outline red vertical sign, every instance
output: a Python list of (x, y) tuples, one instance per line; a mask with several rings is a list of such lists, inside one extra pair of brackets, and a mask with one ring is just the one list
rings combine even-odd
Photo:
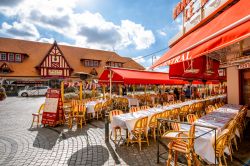
[(45, 101), (45, 105), (42, 120), (42, 124), (46, 124), (50, 126), (55, 126), (55, 125), (63, 123), (64, 119), (64, 117), (62, 107), (63, 105), (61, 97), (61, 93), (59, 89), (50, 89), (47, 91), (47, 95)]

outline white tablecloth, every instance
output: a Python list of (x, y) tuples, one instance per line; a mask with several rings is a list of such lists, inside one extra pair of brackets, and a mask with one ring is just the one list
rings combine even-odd
[(139, 100), (135, 98), (126, 97), (128, 100), (128, 104), (129, 108), (133, 106), (139, 106)]
[[(202, 117), (195, 122), (195, 124), (205, 125), (218, 128), (217, 129), (216, 134), (220, 134), (221, 132), (226, 126), (229, 122), (229, 121), (233, 119), (237, 113), (238, 113), (242, 106), (238, 105), (235, 105), (227, 104), (210, 113)], [(197, 154), (205, 160), (210, 163), (214, 163), (215, 159), (214, 150), (213, 146), (215, 138), (215, 133), (214, 131), (195, 139), (195, 143), (194, 146), (196, 154)], [(202, 127), (196, 127), (196, 131), (195, 136), (197, 137), (210, 130), (210, 129)], [(189, 126), (184, 125), (180, 125), (182, 129), (188, 130)], [(227, 148), (225, 152), (229, 152)]]
[(95, 112), (94, 108), (96, 104), (101, 102), (102, 103), (106, 101), (103, 100), (99, 100), (95, 101), (91, 101), (86, 103), (86, 107), (87, 111), (86, 109), (87, 113), (92, 113), (93, 115), (94, 116), (95, 116)]
[[(227, 96), (225, 95), (219, 95), (221, 96), (216, 96), (208, 99), (198, 100), (193, 100), (176, 104), (170, 105), (171, 106), (166, 106), (159, 108), (152, 108), (148, 111), (139, 111), (132, 114), (130, 113), (114, 116), (112, 122), (111, 121), (111, 126), (114, 127), (118, 126), (125, 129), (129, 129), (127, 130), (130, 131), (132, 130), (134, 126), (136, 121), (140, 118), (147, 116), (150, 121), (151, 116), (155, 114), (155, 113), (159, 113), (164, 111), (166, 110), (170, 110), (174, 108), (179, 108), (185, 105), (190, 105), (201, 101), (210, 100), (217, 98), (223, 98)], [(134, 99), (132, 98), (127, 98), (130, 99)]]

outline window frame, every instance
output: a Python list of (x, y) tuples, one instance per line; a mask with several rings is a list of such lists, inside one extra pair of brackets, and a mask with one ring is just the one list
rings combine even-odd
[[(15, 61), (17, 62), (21, 62), (22, 61), (22, 57), (21, 54), (15, 54)], [(18, 57), (20, 58), (17, 58)]]
[(84, 62), (84, 66), (87, 67), (99, 67), (100, 66), (100, 62), (97, 60), (85, 59)]
[[(0, 61), (6, 61), (7, 59), (7, 54), (5, 53), (0, 53), (1, 54), (0, 59)], [(5, 59), (2, 58), (3, 54), (5, 57)]]
[[(14, 62), (15, 60), (15, 54), (13, 53), (8, 53), (8, 61), (10, 62)], [(9, 58), (12, 56), (13, 59)]]

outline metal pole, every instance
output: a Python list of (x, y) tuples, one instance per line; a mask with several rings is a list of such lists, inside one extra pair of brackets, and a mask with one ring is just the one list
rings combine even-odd
[(157, 163), (159, 163), (159, 119), (157, 119)]
[(105, 142), (109, 142), (109, 120), (108, 117), (109, 119), (109, 114), (107, 113), (105, 113)]
[(112, 72), (110, 68), (109, 67), (110, 72), (109, 76), (110, 80), (110, 100), (112, 97)]
[(215, 154), (214, 152), (215, 158), (215, 166), (216, 164), (216, 129), (214, 129), (215, 131)]

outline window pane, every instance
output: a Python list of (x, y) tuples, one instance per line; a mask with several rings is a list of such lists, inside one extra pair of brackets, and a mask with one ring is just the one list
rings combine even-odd
[(16, 54), (16, 61), (20, 62), (21, 60), (21, 55), (20, 54)]
[(1, 53), (0, 60), (6, 60), (6, 53)]
[(14, 61), (14, 54), (13, 53), (9, 53), (9, 61)]

